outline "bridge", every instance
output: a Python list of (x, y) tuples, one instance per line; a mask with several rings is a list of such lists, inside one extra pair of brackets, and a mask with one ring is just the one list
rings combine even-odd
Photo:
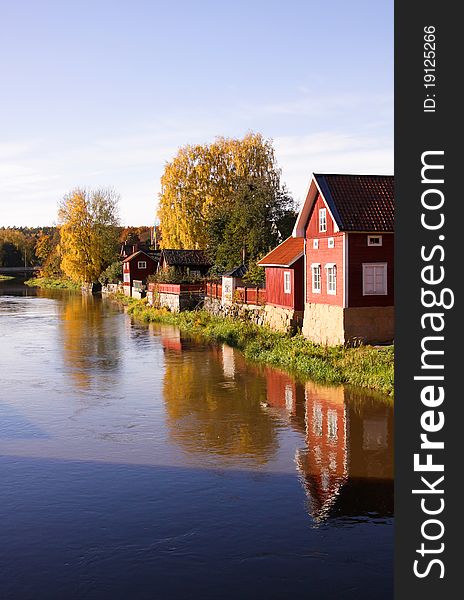
[(41, 268), (41, 266), (30, 266), (6, 267), (0, 266), (0, 274), (6, 275), (25, 274), (32, 274), (38, 272)]

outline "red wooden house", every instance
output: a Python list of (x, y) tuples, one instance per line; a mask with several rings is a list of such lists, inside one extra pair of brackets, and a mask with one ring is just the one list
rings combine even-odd
[(141, 282), (143, 286), (146, 285), (148, 276), (155, 273), (158, 267), (159, 253), (149, 254), (140, 250), (123, 259), (123, 277), (124, 291), (125, 295), (132, 296), (132, 288), (135, 281)]
[(304, 238), (300, 237), (290, 237), (270, 252), (256, 264), (265, 268), (266, 286), (266, 322), (275, 328), (285, 330), (302, 323), (304, 307)]
[(305, 272), (305, 300), (303, 334), (315, 342), (331, 344), (341, 344), (357, 339), (367, 342), (385, 342), (393, 340), (394, 325), (394, 176), (313, 174), (306, 198), (297, 219), (293, 233), (294, 238), (304, 238)]

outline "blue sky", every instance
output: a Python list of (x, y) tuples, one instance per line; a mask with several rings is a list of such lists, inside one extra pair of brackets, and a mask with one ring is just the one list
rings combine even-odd
[(211, 142), (218, 135), (240, 137), (251, 130), (273, 139), (282, 176), (296, 200), (302, 201), (312, 172), (393, 173), (393, 1), (254, 0), (227, 2), (200, 0), (170, 2), (154, 0), (28, 0), (0, 0), (0, 225), (43, 225), (55, 222), (58, 201), (74, 187), (112, 187), (121, 194), (121, 221), (127, 225), (152, 224), (164, 165), (183, 144)]

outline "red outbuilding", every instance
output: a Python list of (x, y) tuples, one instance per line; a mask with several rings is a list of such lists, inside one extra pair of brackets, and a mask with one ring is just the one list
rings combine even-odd
[(260, 267), (265, 267), (266, 287), (266, 322), (276, 329), (285, 330), (302, 324), (304, 305), (304, 237), (290, 237), (270, 252), (257, 263)]
[(149, 254), (140, 250), (123, 259), (123, 277), (124, 291), (125, 295), (131, 296), (134, 282), (140, 282), (141, 286), (146, 286), (148, 276), (155, 273), (157, 269), (159, 260), (159, 253)]
[(385, 342), (393, 340), (394, 327), (394, 176), (361, 175), (313, 174), (306, 198), (297, 219), (293, 233), (294, 238), (304, 238), (305, 252), (305, 298), (303, 334), (310, 339), (319, 343), (340, 344), (358, 339), (367, 342)]

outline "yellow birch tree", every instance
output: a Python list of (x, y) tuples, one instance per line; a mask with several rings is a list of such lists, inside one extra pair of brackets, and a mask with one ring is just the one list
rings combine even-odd
[(72, 280), (80, 283), (97, 281), (100, 274), (116, 259), (118, 243), (118, 224), (117, 211), (119, 198), (114, 191), (106, 189), (91, 191), (77, 188), (64, 197), (60, 205), (58, 216), (61, 224), (60, 233), (61, 269)]

